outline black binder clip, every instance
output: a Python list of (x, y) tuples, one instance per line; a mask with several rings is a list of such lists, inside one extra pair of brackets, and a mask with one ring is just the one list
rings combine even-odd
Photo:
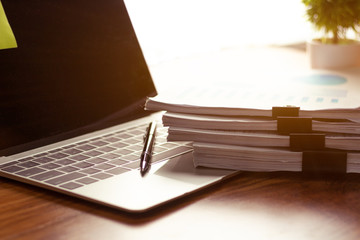
[(312, 118), (306, 117), (279, 117), (281, 116), (277, 117), (277, 132), (280, 134), (301, 133), (311, 133), (312, 131)]
[(305, 151), (302, 155), (302, 172), (307, 173), (312, 175), (321, 174), (340, 175), (344, 175), (347, 171), (347, 153), (339, 151)]
[(325, 134), (319, 133), (291, 133), (289, 134), (290, 140), (290, 149), (293, 151), (318, 150), (323, 150), (325, 147)]
[(298, 117), (299, 115), (299, 113), (300, 107), (291, 106), (289, 105), (290, 106), (280, 107), (272, 107), (272, 117), (275, 118), (282, 116), (283, 117)]

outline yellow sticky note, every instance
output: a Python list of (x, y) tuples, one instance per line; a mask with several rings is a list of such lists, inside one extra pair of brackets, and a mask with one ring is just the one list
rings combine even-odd
[(0, 2), (0, 49), (14, 48), (18, 47), (17, 46), (16, 40), (11, 28), (4, 11), (1, 1)]

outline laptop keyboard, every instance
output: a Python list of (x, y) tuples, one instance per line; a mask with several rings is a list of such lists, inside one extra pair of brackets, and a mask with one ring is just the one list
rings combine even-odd
[[(71, 190), (103, 180), (128, 171), (139, 169), (141, 152), (143, 148), (143, 139), (147, 125), (142, 125), (133, 128), (109, 134), (59, 148), (0, 165), (0, 171), (6, 172), (20, 177), (29, 179), (49, 185)], [(167, 128), (158, 126), (157, 130), (156, 141), (152, 162), (155, 163), (192, 150), (190, 143), (172, 142), (167, 142)]]

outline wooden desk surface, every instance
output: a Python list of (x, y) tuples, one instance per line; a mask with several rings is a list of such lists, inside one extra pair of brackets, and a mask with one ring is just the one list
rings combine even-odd
[[(0, 178), (0, 239), (4, 240), (11, 239), (77, 239), (95, 240), (128, 239), (235, 239), (282, 239), (291, 240), (304, 239), (308, 240), (315, 239), (337, 240), (360, 239), (360, 174), (350, 174), (341, 179), (331, 179), (307, 178), (300, 174), (292, 173), (242, 173), (232, 179), (206, 190), (175, 202), (148, 214), (135, 216), (63, 195), (3, 178)], [(183, 73), (175, 77), (174, 81), (185, 79), (192, 74), (195, 69), (191, 62), (187, 65), (173, 65), (176, 69), (169, 67), (167, 72), (153, 68), (154, 79), (167, 80), (174, 76), (174, 72)], [(203, 61), (199, 61), (196, 66), (202, 66)], [(220, 61), (213, 61), (215, 66)], [(199, 75), (202, 80), (207, 77)], [(300, 55), (300, 61), (305, 56)], [(238, 61), (229, 61), (234, 64)]]
[(352, 174), (340, 179), (309, 178), (297, 173), (241, 173), (237, 177), (206, 190), (165, 206), (151, 213), (135, 216), (63, 195), (6, 179), (0, 177), (0, 239), (146, 239), (221, 239), (235, 238), (251, 239), (360, 239), (360, 175)]

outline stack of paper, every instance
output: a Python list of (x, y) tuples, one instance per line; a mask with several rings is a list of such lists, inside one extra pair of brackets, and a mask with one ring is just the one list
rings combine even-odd
[[(271, 117), (272, 113), (271, 109), (275, 106), (285, 106), (284, 103), (280, 104), (274, 101), (274, 103), (269, 105), (268, 99), (261, 100), (260, 98), (256, 100), (262, 102), (254, 102), (252, 99), (251, 103), (238, 98), (239, 102), (233, 102), (234, 100), (230, 99), (229, 103), (224, 103), (224, 106), (215, 106), (218, 104), (212, 101), (204, 103), (200, 98), (198, 102), (196, 99), (187, 99), (188, 103), (187, 104), (183, 104), (168, 98), (156, 97), (158, 98), (151, 98), (147, 103), (146, 108), (148, 109), (160, 111), (165, 109), (169, 112), (173, 112), (189, 114), (201, 114), (205, 115), (228, 116), (264, 117)], [(310, 100), (306, 97), (301, 98), (302, 102), (298, 100), (296, 106), (302, 106), (299, 113), (299, 117), (310, 117), (320, 119), (346, 119), (355, 122), (360, 122), (360, 106), (355, 101), (356, 100), (360, 100), (360, 96), (354, 97), (354, 102), (350, 103), (352, 107), (344, 107), (348, 103), (343, 100), (344, 105), (338, 102), (338, 99), (328, 99), (328, 101), (332, 101), (332, 104), (327, 103), (320, 97), (316, 99), (314, 98)], [(245, 108), (240, 106), (244, 105), (254, 105), (254, 108)], [(319, 102), (313, 102), (314, 105), (318, 105), (318, 109), (313, 109), (311, 100)], [(289, 106), (294, 104), (285, 104)], [(257, 104), (259, 108), (255, 109)], [(230, 96), (231, 99), (234, 96)], [(320, 101), (323, 104), (319, 104)]]
[[(163, 121), (164, 125), (186, 128), (205, 129), (239, 131), (277, 131), (277, 120), (275, 119), (240, 117), (216, 116), (206, 115), (184, 114), (166, 112), (163, 117)], [(312, 130), (316, 132), (342, 133), (347, 134), (360, 134), (360, 123), (348, 121), (329, 121), (329, 119), (321, 121), (321, 120), (312, 119)]]
[[(239, 79), (238, 83), (220, 82), (206, 86), (195, 87), (189, 84), (188, 88), (176, 89), (178, 94), (172, 93), (148, 99), (145, 106), (146, 110), (164, 111), (163, 124), (168, 127), (168, 141), (193, 141), (194, 154), (194, 166), (200, 166), (252, 171), (303, 171), (304, 151), (317, 151), (345, 153), (347, 172), (360, 172), (360, 69), (349, 69), (342, 71), (333, 71), (311, 70), (307, 72), (283, 72), (276, 76), (272, 72), (268, 79), (261, 79), (257, 76), (246, 75), (246, 79)], [(294, 118), (310, 118), (311, 125), (310, 134), (319, 134), (324, 136), (324, 142), (322, 148), (315, 147), (303, 149), (293, 149), (292, 144), (292, 133), (279, 132), (279, 118), (273, 115), (272, 107), (282, 107), (289, 105), (299, 107), (298, 115)]]
[[(185, 128), (170, 126), (168, 130), (168, 141), (183, 141), (202, 142), (233, 145), (255, 147), (275, 147), (290, 148), (290, 136), (267, 132), (246, 131), (231, 131), (213, 130), (189, 128)], [(360, 136), (356, 135), (333, 135), (325, 135), (325, 148), (334, 149), (353, 151), (360, 151)]]
[[(264, 172), (279, 171), (287, 171), (302, 172), (302, 166), (303, 152), (296, 152), (282, 149), (266, 148), (260, 148), (229, 145), (205, 143), (200, 143), (196, 142), (193, 144), (194, 148), (194, 162), (195, 166), (201, 166), (214, 168), (233, 169), (235, 170)], [(349, 173), (360, 173), (360, 153), (351, 153), (347, 153), (346, 172)]]

